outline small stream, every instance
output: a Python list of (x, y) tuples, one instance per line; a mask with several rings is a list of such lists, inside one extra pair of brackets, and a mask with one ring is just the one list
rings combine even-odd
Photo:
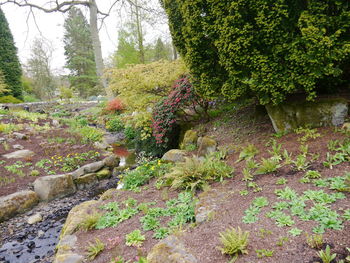
[[(0, 263), (49, 263), (53, 262), (53, 257), (55, 252), (55, 248), (59, 240), (59, 236), (64, 223), (69, 212), (73, 207), (81, 203), (89, 200), (98, 199), (98, 195), (111, 188), (116, 188), (119, 180), (112, 176), (112, 179), (101, 181), (98, 186), (87, 190), (79, 190), (76, 194), (60, 199), (51, 201), (50, 203), (41, 203), (30, 211), (24, 214), (19, 215), (1, 224), (0, 225), (0, 232), (2, 236), (0, 238), (0, 244), (4, 244), (0, 248)], [(129, 153), (127, 149), (117, 145), (114, 149), (114, 153), (120, 157), (120, 166), (124, 166), (128, 163)], [(39, 213), (44, 217), (41, 222), (31, 225), (27, 224), (27, 217)]]

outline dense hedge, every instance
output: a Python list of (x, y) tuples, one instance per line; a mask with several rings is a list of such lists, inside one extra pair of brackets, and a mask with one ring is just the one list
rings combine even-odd
[(305, 92), (310, 100), (321, 92), (331, 92), (340, 87), (350, 86), (350, 2), (343, 0), (330, 0), (326, 1), (314, 0), (198, 0), (161, 0), (169, 17), (170, 29), (176, 46), (188, 65), (191, 72), (197, 82), (196, 86), (199, 92), (207, 96), (222, 94), (231, 99), (237, 99), (243, 96), (256, 96), (262, 104), (282, 102), (288, 94), (299, 92)]

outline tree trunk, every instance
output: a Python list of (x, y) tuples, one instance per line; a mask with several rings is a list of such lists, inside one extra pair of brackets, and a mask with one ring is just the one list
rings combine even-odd
[(98, 27), (97, 22), (97, 13), (98, 9), (97, 8), (96, 1), (94, 0), (89, 0), (90, 22), (90, 28), (93, 47), (96, 66), (96, 72), (100, 82), (105, 91), (106, 94), (109, 99), (111, 99), (114, 97), (112, 92), (110, 88), (108, 86), (107, 80), (103, 77), (104, 71), (104, 65), (102, 56), (101, 43), (99, 37)]
[(135, 7), (136, 23), (137, 31), (138, 45), (139, 51), (140, 61), (143, 65), (145, 62), (145, 55), (143, 41), (143, 35), (141, 22), (140, 13), (140, 9), (138, 5), (138, 1), (136, 0), (135, 1)]

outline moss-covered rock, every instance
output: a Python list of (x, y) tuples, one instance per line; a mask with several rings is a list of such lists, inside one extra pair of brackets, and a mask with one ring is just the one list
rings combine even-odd
[(91, 201), (84, 202), (79, 205), (74, 207), (69, 213), (65, 223), (61, 231), (61, 239), (65, 237), (67, 235), (71, 235), (76, 231), (78, 230), (80, 224), (86, 219), (87, 215), (94, 214), (98, 209), (93, 206), (97, 204), (100, 202), (95, 200), (91, 200)]
[(198, 154), (201, 156), (205, 156), (205, 155), (216, 151), (217, 146), (217, 142), (214, 139), (207, 136), (203, 136), (205, 137), (199, 137), (197, 141), (198, 150)]
[(147, 261), (150, 263), (196, 263), (199, 261), (195, 257), (186, 250), (183, 243), (180, 240), (180, 239), (174, 236), (170, 236), (165, 239), (161, 241), (153, 247), (147, 257)]
[(345, 99), (320, 99), (314, 102), (301, 101), (291, 102), (286, 102), (280, 105), (267, 105), (266, 108), (274, 128), (276, 132), (287, 131), (293, 130), (299, 127), (312, 127), (335, 126), (342, 125), (348, 113), (348, 103)]
[(185, 149), (190, 146), (192, 145), (196, 145), (196, 143), (198, 139), (198, 135), (197, 131), (193, 130), (188, 130), (184, 135), (184, 137), (180, 146), (181, 149)]
[(87, 187), (97, 183), (98, 181), (98, 177), (97, 173), (91, 173), (79, 177), (75, 179), (74, 178), (74, 183), (77, 185), (78, 189), (83, 189)]
[(38, 196), (35, 192), (31, 191), (20, 191), (7, 196), (1, 197), (0, 200), (0, 222), (1, 222), (12, 217), (17, 214), (25, 211), (31, 208), (37, 204), (39, 200)]
[(97, 178), (100, 180), (106, 179), (111, 177), (112, 173), (109, 169), (102, 169), (102, 170), (96, 173)]
[(63, 175), (54, 175), (46, 176), (36, 179), (34, 183), (34, 190), (42, 200), (47, 201), (51, 200), (65, 196), (75, 193), (76, 189), (75, 185), (72, 178), (71, 174), (65, 174)]
[(163, 155), (162, 160), (166, 161), (175, 162), (183, 162), (185, 161), (186, 151), (175, 149), (171, 149), (173, 150), (170, 150)]

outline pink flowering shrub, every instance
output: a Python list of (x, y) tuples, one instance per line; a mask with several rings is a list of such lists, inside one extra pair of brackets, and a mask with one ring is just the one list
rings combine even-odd
[(166, 146), (169, 141), (169, 136), (178, 122), (179, 120), (187, 121), (191, 121), (193, 116), (201, 112), (205, 114), (208, 107), (208, 103), (197, 95), (190, 81), (188, 75), (176, 81), (175, 85), (172, 88), (170, 94), (156, 105), (153, 114), (152, 126), (153, 134), (156, 140), (156, 143), (162, 145)]

